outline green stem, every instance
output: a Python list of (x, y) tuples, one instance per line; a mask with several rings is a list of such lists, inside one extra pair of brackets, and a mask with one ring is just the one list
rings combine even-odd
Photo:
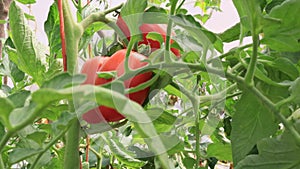
[(65, 154), (64, 165), (64, 169), (79, 169), (80, 163), (79, 151), (80, 131), (80, 124), (78, 120), (76, 118), (71, 124), (71, 125), (66, 135), (66, 145)]
[[(198, 110), (199, 110), (199, 99), (197, 99), (197, 97), (189, 91), (184, 88), (180, 88), (180, 90), (185, 96), (189, 98), (192, 103), (193, 109), (193, 111), (195, 115), (195, 124), (196, 130), (195, 128), (196, 145), (195, 151), (196, 155), (196, 164), (200, 164), (199, 163), (201, 158), (200, 149), (200, 130), (199, 128), (200, 122)], [(171, 85), (174, 85), (174, 82), (171, 82)], [(195, 166), (197, 169), (197, 165)]]
[(248, 84), (253, 84), (253, 79), (254, 75), (257, 62), (258, 53), (259, 39), (259, 35), (257, 34), (253, 34), (252, 38), (253, 42), (253, 48), (252, 55), (249, 66), (248, 67), (245, 77), (245, 82)]
[[(167, 27), (167, 31), (165, 48), (164, 55), (164, 59), (166, 63), (170, 63), (172, 61), (170, 55), (170, 47), (171, 35), (172, 27), (173, 23), (171, 19), (169, 19)], [(176, 7), (177, 1), (172, 1), (170, 13), (170, 17), (172, 15), (174, 15)]]
[(133, 48), (136, 42), (138, 41), (139, 37), (138, 35), (133, 35), (135, 36), (132, 36), (127, 47), (125, 60), (124, 63), (125, 74), (129, 72), (131, 72), (129, 65), (129, 58), (131, 51)]
[(276, 108), (278, 108), (278, 109), (282, 106), (293, 101), (295, 98), (296, 97), (291, 96), (289, 97), (284, 99), (280, 101), (275, 104)]

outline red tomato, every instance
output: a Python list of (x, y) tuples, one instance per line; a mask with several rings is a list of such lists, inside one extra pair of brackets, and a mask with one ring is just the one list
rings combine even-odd
[[(122, 49), (113, 54), (111, 57), (95, 57), (85, 62), (82, 68), (81, 73), (86, 74), (87, 78), (84, 84), (102, 85), (109, 82), (114, 79), (109, 79), (99, 78), (96, 72), (116, 71), (118, 78), (124, 74), (124, 64), (126, 52), (126, 49)], [(103, 106), (99, 106), (98, 108), (93, 109), (89, 111), (83, 115), (83, 119), (89, 123), (97, 123), (106, 121), (111, 122), (118, 121), (125, 118), (124, 116), (119, 113), (114, 109), (107, 107)], [(149, 72), (137, 75), (132, 78), (125, 80), (124, 83), (125, 88), (134, 87), (151, 79), (153, 73)], [(129, 67), (134, 70), (144, 66), (148, 63), (141, 61), (147, 58), (143, 55), (135, 52), (131, 52), (129, 59)], [(136, 102), (142, 104), (145, 100), (149, 92), (149, 87), (140, 91), (128, 94), (127, 97)]]
[[(162, 36), (165, 42), (166, 40), (166, 32), (160, 25), (156, 24), (142, 24), (139, 28), (143, 35), (143, 40), (138, 43), (139, 45), (141, 44), (150, 45), (151, 49), (152, 52), (160, 48), (160, 44), (159, 41), (148, 39), (145, 37), (147, 36), (149, 32), (156, 32), (162, 35)], [(119, 16), (116, 23), (122, 31), (127, 38), (129, 41), (130, 39), (130, 32), (128, 27), (122, 18)], [(180, 55), (180, 51), (179, 50), (175, 48), (171, 48), (171, 50), (179, 59)], [(171, 43), (173, 43), (173, 40), (171, 40)]]

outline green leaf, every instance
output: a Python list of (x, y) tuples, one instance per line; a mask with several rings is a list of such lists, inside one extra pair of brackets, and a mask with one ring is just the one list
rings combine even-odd
[(35, 132), (28, 135), (27, 136), (27, 137), (25, 138), (30, 139), (34, 141), (40, 145), (41, 147), (42, 145), (48, 136), (48, 134), (46, 132), (42, 131), (35, 131)]
[(44, 24), (44, 29), (48, 38), (48, 41), (50, 49), (50, 57), (52, 57), (61, 50), (61, 40), (60, 36), (59, 19), (59, 15), (57, 5), (56, 3), (53, 3), (50, 8), (47, 19)]
[(104, 72), (97, 72), (98, 77), (100, 78), (109, 79), (117, 77), (117, 72), (115, 71), (108, 71)]
[(141, 33), (139, 29), (139, 28), (143, 21), (143, 16), (145, 9), (147, 6), (147, 0), (138, 0), (140, 1), (132, 0), (128, 0), (124, 5), (121, 10), (121, 12), (120, 14), (122, 18), (127, 25), (130, 31), (130, 35), (133, 36), (139, 35), (140, 39), (141, 37)]
[(11, 123), (9, 121), (9, 117), (11, 112), (12, 112), (14, 108), (13, 101), (12, 103), (9, 99), (5, 98), (1, 98), (0, 96), (0, 108), (1, 106), (0, 113), (0, 121), (5, 127), (10, 128), (11, 128)]
[[(238, 23), (236, 24), (230, 28), (223, 32), (217, 35), (221, 38), (221, 40), (224, 42), (228, 42), (226, 43), (231, 42), (237, 40), (240, 38), (241, 28), (241, 27), (240, 23)], [(249, 36), (251, 35), (250, 31), (248, 31), (245, 35), (245, 36)]]
[(211, 47), (211, 45), (215, 43), (217, 39), (216, 35), (202, 27), (200, 23), (196, 21), (192, 15), (185, 15), (179, 14), (175, 16), (171, 16), (171, 18), (175, 24), (176, 24), (184, 28), (189, 34), (192, 37), (205, 48)]
[(19, 82), (24, 79), (25, 74), (23, 73), (25, 72), (20, 71), (16, 65), (12, 62), (11, 62), (7, 56), (4, 56), (2, 59), (2, 64), (0, 66), (0, 74), (8, 76), (15, 82)]
[(43, 151), (42, 150), (41, 148), (34, 149), (32, 148), (15, 148), (9, 155), (9, 160), (11, 164), (17, 163), (18, 162), (35, 155)]
[(264, 38), (261, 43), (267, 44), (270, 48), (275, 50), (284, 52), (287, 51), (293, 52), (300, 51), (300, 45), (299, 41), (300, 37), (300, 33), (298, 28), (300, 27), (300, 21), (299, 17), (293, 17), (295, 16), (299, 13), (300, 5), (300, 1), (296, 0), (288, 0), (277, 6), (272, 9), (269, 15), (269, 17), (275, 18), (280, 20), (280, 22), (272, 22), (265, 26), (264, 29)]
[(257, 142), (264, 138), (268, 137), (273, 134), (274, 134), (278, 127), (277, 123), (275, 122), (275, 118), (273, 114), (267, 109), (263, 103), (259, 101), (255, 95), (247, 91), (245, 91), (241, 98), (236, 105), (236, 112), (232, 118), (232, 128), (231, 137), (232, 145), (233, 161), (235, 165), (245, 157), (250, 152)]
[(113, 138), (105, 139), (111, 151), (114, 155), (119, 161), (127, 166), (127, 167), (140, 168), (146, 164), (147, 162), (136, 159), (136, 155), (132, 152), (126, 149), (123, 144), (121, 144), (115, 137)]
[[(168, 15), (166, 10), (162, 8), (155, 6), (151, 6), (150, 8), (146, 10), (143, 16), (143, 23), (152, 24), (167, 24), (168, 22)], [(154, 16), (156, 17), (153, 17)]]
[[(258, 151), (258, 155), (251, 155), (247, 156), (244, 160), (240, 161), (235, 168), (238, 169), (271, 169), (269, 168), (276, 169), (281, 169), (286, 168), (295, 169), (300, 168), (300, 161), (299, 156), (300, 148), (298, 144), (296, 143), (295, 139), (287, 129), (282, 135), (275, 138), (267, 138), (262, 140), (258, 142), (257, 147)], [(296, 122), (296, 126), (298, 133), (300, 130), (300, 122)]]
[(232, 161), (232, 149), (230, 144), (224, 144), (219, 142), (217, 143), (213, 143), (208, 145), (207, 150), (207, 157), (214, 157), (218, 159), (218, 160), (227, 161)]
[(27, 120), (28, 116), (29, 118), (32, 113), (36, 113), (35, 112), (36, 105), (33, 103), (30, 104), (30, 105), (19, 108), (14, 109), (14, 110), (10, 113), (9, 120), (12, 125), (12, 126), (16, 126), (26, 120)]
[(264, 2), (263, 0), (250, 0), (252, 1), (246, 0), (233, 0), (233, 2), (237, 10), (240, 17), (240, 21), (244, 28), (245, 27), (249, 32), (249, 29), (252, 33), (253, 34), (257, 34), (261, 31), (262, 27), (263, 18), (262, 16), (262, 12), (260, 4)]
[(36, 81), (40, 86), (44, 78), (43, 75), (45, 71), (45, 67), (46, 59), (45, 61), (46, 56), (39, 47), (39, 44), (35, 40), (32, 32), (26, 22), (24, 14), (21, 9), (17, 6), (15, 2), (12, 2), (10, 6), (9, 19), (10, 17), (10, 24), (12, 39), (17, 50), (17, 55), (10, 55), (10, 59), (18, 66), (20, 70), (32, 76), (35, 81)]
[(42, 88), (49, 88), (56, 89), (60, 89), (76, 85), (83, 83), (86, 77), (83, 75), (79, 74), (72, 76), (68, 73), (64, 72), (64, 73), (57, 74), (56, 76), (49, 80), (48, 80), (43, 83)]
[(156, 32), (149, 32), (146, 37), (147, 39), (151, 39), (155, 41), (158, 41), (161, 45), (164, 41), (164, 40), (161, 34)]
[(293, 101), (294, 102), (298, 104), (300, 104), (300, 97), (299, 99), (300, 91), (300, 77), (298, 77), (292, 84), (290, 88), (289, 89), (292, 97), (294, 98)]
[(36, 0), (16, 0), (19, 2), (23, 4), (32, 4), (36, 3)]
[(285, 0), (273, 0), (268, 4), (267, 5), (265, 9), (267, 13), (271, 13), (269, 12), (275, 7), (282, 4), (284, 1), (287, 1)]
[(160, 133), (165, 132), (169, 132), (174, 126), (174, 124), (177, 118), (175, 116), (168, 112), (163, 110), (164, 109), (158, 108), (152, 108), (148, 110), (147, 109), (147, 113), (150, 118), (151, 118), (153, 123), (155, 127), (157, 132)]
[(20, 108), (24, 106), (26, 100), (30, 95), (31, 94), (30, 91), (22, 90), (24, 91), (20, 91), (8, 96), (8, 99), (12, 101), (13, 104), (14, 102), (14, 106), (17, 108)]

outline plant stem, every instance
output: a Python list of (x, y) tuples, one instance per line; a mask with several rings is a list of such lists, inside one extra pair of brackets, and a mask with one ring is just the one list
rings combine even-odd
[(66, 47), (65, 34), (64, 27), (64, 23), (63, 8), (62, 9), (63, 5), (62, 0), (58, 0), (58, 7), (59, 13), (60, 29), (60, 33), (61, 41), (62, 51), (63, 63), (64, 71), (67, 71), (67, 64)]
[[(171, 44), (170, 46), (171, 37), (172, 27), (173, 23), (171, 19), (169, 19), (167, 27), (167, 31), (166, 40), (164, 55), (164, 59), (166, 63), (170, 63), (172, 61), (170, 55), (170, 48)], [(170, 17), (172, 15), (174, 15), (176, 7), (177, 1), (172, 1), (170, 13)]]
[[(78, 46), (80, 38), (84, 31), (81, 26), (77, 23), (76, 23), (72, 17), (72, 13), (71, 13), (68, 1), (64, 0), (63, 3), (63, 13), (64, 25), (65, 29), (64, 30), (66, 37), (66, 44), (67, 66), (67, 71), (72, 75), (76, 73), (77, 73), (77, 64)], [(78, 119), (75, 119), (72, 123), (71, 121), (70, 127), (66, 134), (66, 146), (64, 162), (64, 168), (67, 169), (79, 169), (80, 167), (79, 146), (80, 134), (79, 136), (80, 130), (80, 125)], [(74, 106), (71, 100), (69, 100), (69, 112), (75, 113)]]
[(253, 48), (252, 55), (249, 66), (248, 67), (245, 77), (245, 82), (248, 84), (253, 84), (253, 79), (256, 67), (258, 54), (259, 39), (259, 35), (257, 34), (253, 34), (252, 38), (253, 42)]

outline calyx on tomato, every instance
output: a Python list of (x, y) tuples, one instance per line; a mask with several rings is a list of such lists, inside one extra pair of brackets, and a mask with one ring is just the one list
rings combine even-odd
[[(102, 85), (107, 83), (113, 80), (113, 78), (99, 78), (97, 72), (105, 72), (116, 71), (117, 78), (124, 74), (124, 64), (126, 52), (126, 49), (122, 49), (113, 54), (111, 57), (95, 57), (85, 62), (82, 68), (81, 73), (86, 74), (87, 78), (84, 84)], [(111, 122), (117, 121), (126, 118), (114, 109), (108, 107), (102, 106), (97, 107), (99, 108), (95, 108), (83, 114), (83, 118), (86, 122), (91, 123), (98, 123), (106, 121)], [(134, 87), (151, 79), (152, 75), (152, 72), (148, 72), (139, 74), (131, 78), (124, 81), (125, 88), (129, 88)], [(134, 70), (147, 65), (147, 63), (141, 61), (147, 58), (143, 55), (132, 51), (129, 57), (129, 67)], [(148, 96), (149, 91), (149, 87), (139, 91), (125, 95), (133, 101), (137, 102), (138, 104), (142, 104)]]
[[(163, 38), (165, 42), (166, 40), (166, 31), (158, 24), (142, 24), (139, 28), (143, 36), (143, 40), (138, 43), (139, 45), (141, 44), (150, 45), (151, 49), (152, 52), (160, 48), (160, 44), (159, 41), (154, 40), (146, 38), (149, 32), (155, 32), (160, 33)], [(127, 38), (129, 41), (130, 39), (130, 31), (128, 27), (125, 22), (120, 15), (119, 16), (116, 23), (118, 26), (122, 31)], [(180, 51), (179, 50), (175, 48), (171, 48), (171, 50), (179, 59), (180, 55)], [(171, 40), (171, 43), (173, 43), (173, 40)]]

